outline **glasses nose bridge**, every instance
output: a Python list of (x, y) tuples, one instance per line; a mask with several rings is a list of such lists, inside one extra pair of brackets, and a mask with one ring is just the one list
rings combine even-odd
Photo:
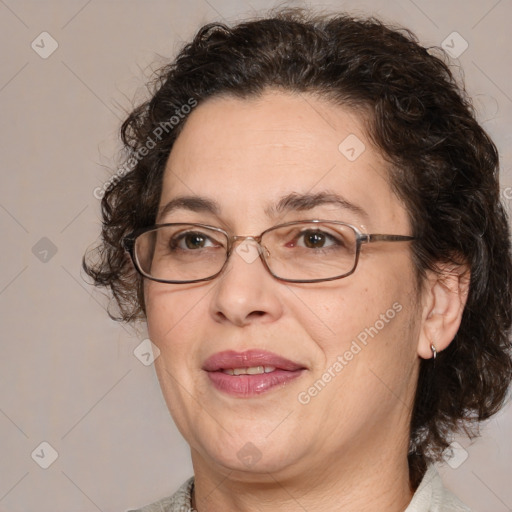
[(257, 245), (261, 247), (261, 245), (262, 235), (257, 236), (251, 235), (233, 235), (229, 237), (229, 242), (230, 248), (232, 248), (236, 242), (242, 242), (246, 240), (250, 240), (254, 241)]
[(266, 266), (265, 256), (268, 255), (268, 250), (262, 243), (263, 234), (258, 236), (252, 235), (236, 235), (228, 236), (228, 248), (226, 256), (227, 260), (232, 252), (234, 247), (237, 242), (241, 242), (242, 243), (248, 240), (255, 242), (258, 248), (258, 253), (261, 259), (262, 258), (265, 265)]

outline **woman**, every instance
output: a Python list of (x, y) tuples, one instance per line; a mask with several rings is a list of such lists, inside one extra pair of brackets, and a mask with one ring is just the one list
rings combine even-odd
[(190, 446), (194, 474), (175, 495), (138, 510), (307, 510), (411, 512), (470, 510), (444, 488), (432, 463), (441, 459), (454, 431), (476, 431), (476, 422), (487, 418), (501, 407), (511, 378), (510, 344), (512, 268), (507, 220), (499, 199), (497, 149), (475, 120), (469, 104), (442, 60), (421, 47), (409, 32), (390, 29), (374, 19), (360, 20), (345, 15), (315, 16), (303, 10), (285, 10), (266, 18), (229, 27), (217, 23), (203, 27), (172, 64), (161, 70), (150, 100), (136, 109), (123, 124), (122, 137), (128, 152), (123, 174), (103, 196), (103, 238), (98, 260), (83, 265), (97, 285), (110, 287), (119, 309), (113, 316), (123, 321), (145, 320), (150, 338), (159, 351), (155, 365), (162, 391), (174, 421)]

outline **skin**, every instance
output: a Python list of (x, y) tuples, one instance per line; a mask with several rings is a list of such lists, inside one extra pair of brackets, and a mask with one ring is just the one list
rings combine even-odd
[[(459, 325), (464, 303), (464, 288), (455, 272), (428, 274), (421, 290), (417, 289), (409, 242), (364, 244), (356, 272), (345, 279), (313, 284), (285, 283), (271, 277), (258, 258), (250, 264), (234, 252), (223, 274), (212, 281), (192, 284), (163, 284), (146, 280), (144, 289), (149, 336), (162, 352), (154, 363), (162, 391), (174, 421), (190, 446), (195, 476), (194, 505), (198, 511), (243, 511), (403, 511), (411, 499), (407, 460), (410, 418), (420, 359), (433, 357), (429, 344), (435, 342), (438, 352), (449, 344)], [(220, 203), (219, 215), (182, 209), (158, 217), (157, 222), (199, 222), (224, 228), (232, 234), (256, 235), (277, 223), (318, 218), (347, 221), (367, 233), (412, 234), (407, 212), (388, 184), (386, 162), (366, 137), (362, 115), (312, 95), (267, 91), (260, 98), (242, 99), (216, 96), (193, 110), (169, 157), (163, 182), (160, 207), (179, 195), (200, 195)], [(271, 351), (307, 367), (303, 375), (283, 386), (252, 398), (231, 397), (215, 389), (201, 367), (209, 355), (226, 350), (242, 351), (255, 348)], [(297, 400), (299, 392), (308, 390), (365, 329), (373, 326), (396, 303), (402, 308), (306, 406)], [(313, 193), (332, 190), (365, 210), (366, 216), (329, 203), (311, 209), (268, 216), (264, 208), (290, 192)], [(349, 134), (355, 134), (367, 147), (355, 161), (349, 161), (337, 148)], [(259, 460), (248, 465), (237, 454), (248, 442)]]

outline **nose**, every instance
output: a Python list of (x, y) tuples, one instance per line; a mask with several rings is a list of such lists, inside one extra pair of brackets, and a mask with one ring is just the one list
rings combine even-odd
[(241, 327), (255, 322), (264, 323), (275, 321), (282, 315), (282, 304), (280, 299), (279, 288), (284, 285), (271, 276), (265, 267), (260, 256), (260, 251), (267, 251), (258, 244), (253, 237), (241, 237), (233, 246), (229, 259), (212, 292), (210, 307), (210, 312), (215, 321), (223, 323), (231, 323)]

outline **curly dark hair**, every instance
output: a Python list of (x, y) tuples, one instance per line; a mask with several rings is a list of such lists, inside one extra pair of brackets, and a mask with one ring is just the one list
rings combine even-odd
[(499, 161), (496, 147), (475, 119), (474, 109), (461, 84), (455, 79), (439, 48), (423, 48), (409, 30), (387, 26), (375, 18), (358, 18), (342, 14), (319, 15), (303, 9), (284, 9), (231, 27), (217, 22), (203, 26), (172, 63), (160, 69), (150, 86), (151, 98), (133, 111), (122, 125), (121, 134), (126, 152), (125, 168), (105, 191), (101, 204), (103, 217), (102, 240), (94, 253), (85, 254), (83, 266), (96, 285), (110, 288), (118, 311), (108, 313), (117, 320), (132, 321), (145, 318), (142, 278), (135, 271), (120, 241), (131, 231), (155, 223), (165, 165), (174, 143), (187, 119), (185, 105), (198, 105), (217, 94), (243, 98), (259, 96), (269, 87), (297, 93), (308, 92), (365, 113), (368, 135), (389, 163), (390, 183), (407, 208), (416, 242), (411, 246), (418, 277), (423, 278), (427, 269), (436, 270), (440, 261), (466, 263), (470, 270), (470, 289), (460, 328), (450, 346), (433, 360), (422, 360), (411, 423), (409, 461), (411, 484), (415, 487), (423, 476), (427, 463), (441, 458), (454, 432), (464, 430), (469, 436), (478, 435), (478, 422), (490, 417), (502, 407), (512, 375), (510, 332), (512, 312), (512, 263), (508, 222), (499, 194)]

